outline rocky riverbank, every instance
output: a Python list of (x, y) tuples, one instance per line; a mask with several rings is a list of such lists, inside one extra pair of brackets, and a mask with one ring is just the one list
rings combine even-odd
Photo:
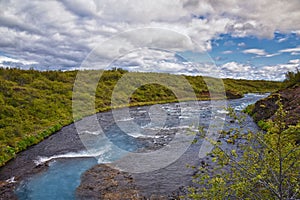
[(275, 113), (278, 108), (278, 106), (276, 103), (278, 100), (280, 98), (283, 105), (283, 109), (287, 112), (287, 114), (285, 122), (289, 125), (295, 125), (299, 122), (300, 110), (300, 86), (296, 86), (283, 89), (277, 92), (272, 94), (266, 98), (260, 100), (254, 105), (252, 110), (250, 114), (254, 117), (252, 118), (257, 122), (264, 120), (272, 119)]

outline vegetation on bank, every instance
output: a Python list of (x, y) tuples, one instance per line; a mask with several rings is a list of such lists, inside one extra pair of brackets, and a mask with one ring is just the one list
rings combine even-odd
[[(76, 77), (77, 71), (47, 71), (43, 72), (34, 70), (6, 69), (0, 68), (0, 166), (4, 164), (19, 152), (32, 145), (37, 143), (58, 130), (62, 127), (73, 122), (72, 109), (72, 101), (73, 87)], [(104, 71), (98, 84), (95, 95), (95, 111), (103, 111), (111, 109), (111, 97), (113, 89), (120, 78), (126, 73), (131, 73), (135, 80), (142, 83), (151, 74), (151, 76), (159, 76), (163, 79), (168, 79), (176, 75), (148, 73), (134, 73), (119, 69)], [(130, 105), (142, 105), (158, 103), (174, 102), (179, 101), (170, 89), (158, 84), (146, 84), (134, 91), (129, 100)], [(245, 93), (252, 92), (270, 92), (278, 90), (283, 84), (279, 82), (224, 79), (224, 84), (226, 89), (226, 93), (230, 98), (239, 97)], [(198, 99), (209, 100), (209, 92), (203, 77), (195, 76), (186, 76), (185, 78), (189, 81)], [(97, 73), (94, 71), (84, 71), (87, 80), (97, 80)], [(83, 88), (89, 89), (89, 84), (83, 83)], [(184, 93), (186, 88), (182, 87), (179, 92)], [(82, 96), (83, 100), (91, 96)], [(77, 118), (83, 117), (81, 116), (74, 116)], [(214, 78), (205, 78), (212, 80)], [(84, 113), (87, 115), (93, 113)]]
[(278, 108), (273, 119), (266, 122), (267, 132), (262, 132), (254, 133), (250, 131), (245, 132), (241, 127), (243, 126), (241, 119), (244, 118), (231, 111), (229, 115), (234, 120), (241, 122), (240, 127), (231, 129), (227, 132), (220, 132), (221, 134), (230, 135), (232, 148), (225, 148), (221, 145), (225, 140), (211, 141), (215, 148), (212, 153), (211, 161), (216, 163), (213, 167), (209, 167), (210, 163), (203, 163), (198, 172), (194, 178), (194, 182), (199, 186), (189, 188), (189, 198), (194, 199), (214, 199), (218, 200), (227, 199), (246, 199), (253, 200), (257, 199), (261, 200), (273, 199), (284, 200), (300, 198), (300, 147), (293, 135), (299, 134), (300, 126), (287, 126), (285, 122), (286, 113), (280, 101), (277, 101)]

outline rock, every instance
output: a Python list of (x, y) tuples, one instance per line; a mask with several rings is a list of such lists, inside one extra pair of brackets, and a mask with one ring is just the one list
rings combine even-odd
[(280, 97), (284, 110), (287, 111), (286, 121), (287, 125), (295, 125), (299, 122), (300, 110), (300, 86), (295, 86), (297, 87), (288, 88), (281, 90), (276, 93), (272, 94), (266, 98), (261, 100), (256, 103), (255, 104), (254, 108), (251, 113), (255, 122), (262, 120), (272, 119), (275, 113), (278, 108), (278, 106), (276, 103)]
[(17, 198), (15, 194), (13, 192), (15, 185), (16, 184), (5, 182), (6, 181), (1, 181), (0, 184), (0, 200), (17, 200)]
[(236, 92), (230, 91), (226, 91), (226, 95), (227, 99), (236, 99), (244, 97), (243, 96), (243, 95)]
[(84, 173), (81, 178), (81, 185), (77, 188), (76, 192), (76, 196), (80, 199), (100, 199), (121, 200), (139, 200), (146, 199), (140, 195), (137, 189), (133, 179), (131, 175), (125, 172), (122, 172), (103, 164), (101, 164), (92, 168)]

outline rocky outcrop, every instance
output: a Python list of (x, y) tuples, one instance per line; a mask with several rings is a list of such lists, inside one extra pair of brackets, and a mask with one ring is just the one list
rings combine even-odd
[(244, 95), (236, 92), (235, 92), (228, 90), (230, 91), (226, 91), (226, 95), (227, 99), (236, 99), (244, 97), (242, 96)]
[(284, 110), (287, 111), (286, 121), (287, 125), (295, 125), (299, 122), (300, 118), (300, 86), (295, 86), (293, 87), (284, 89), (272, 94), (266, 98), (259, 101), (255, 104), (251, 114), (256, 122), (258, 122), (262, 120), (272, 119), (275, 113), (278, 108), (278, 106), (276, 103), (279, 99), (280, 98), (283, 105)]
[(81, 178), (81, 185), (77, 188), (76, 192), (78, 199), (108, 199), (113, 200), (128, 199), (137, 200), (144, 199), (144, 197), (140, 195), (137, 189), (133, 179), (131, 175), (125, 172), (122, 172), (103, 164), (101, 164), (92, 168), (84, 173)]

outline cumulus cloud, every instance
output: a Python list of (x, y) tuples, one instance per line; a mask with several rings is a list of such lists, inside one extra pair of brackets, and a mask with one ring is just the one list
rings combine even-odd
[[(115, 35), (130, 30), (153, 27), (174, 31), (186, 36), (190, 39), (178, 39), (178, 35), (165, 32), (149, 32), (136, 31), (136, 34), (124, 34), (114, 43), (96, 49), (100, 60), (107, 61), (114, 58), (121, 52), (126, 52), (146, 44), (150, 47), (155, 47), (180, 52), (189, 50), (199, 52), (210, 51), (212, 47), (211, 40), (222, 34), (229, 34), (235, 37), (252, 36), (263, 38), (273, 38), (275, 31), (286, 33), (292, 32), (299, 33), (300, 4), (298, 0), (292, 0), (288, 2), (269, 0), (258, 0), (243, 2), (237, 0), (223, 1), (219, 0), (215, 1), (205, 0), (201, 1), (189, 0), (166, 0), (162, 1), (156, 0), (130, 0), (126, 1), (108, 0), (96, 0), (92, 1), (76, 0), (53, 0), (37, 1), (25, 0), (21, 2), (15, 1), (0, 1), (0, 32), (1, 36), (0, 45), (0, 52), (19, 61), (2, 62), (3, 67), (15, 63), (23, 63), (23, 65), (32, 65), (42, 70), (53, 67), (57, 69), (73, 69), (79, 67), (81, 63), (92, 50)], [(162, 68), (170, 70), (171, 66), (180, 71), (192, 72), (191, 66), (185, 63), (186, 71), (173, 62), (165, 61), (158, 63)], [(273, 56), (264, 51), (251, 49), (243, 53), (250, 53), (262, 56)], [(288, 52), (296, 55), (300, 51), (298, 46), (297, 48), (281, 50), (281, 53)], [(198, 43), (196, 48), (192, 43)], [(241, 43), (237, 46), (246, 46)]]
[(288, 71), (295, 71), (298, 66), (299, 68), (300, 59), (295, 59), (297, 60), (292, 60), (287, 63), (284, 64), (270, 65), (259, 67), (251, 65), (234, 62), (229, 62), (222, 65), (221, 68), (219, 77), (222, 78), (236, 78), (238, 77), (242, 79), (254, 80), (259, 79), (268, 80), (272, 80), (281, 81), (285, 79), (285, 73)]
[(211, 61), (207, 54), (198, 55), (203, 57), (203, 62), (194, 63), (190, 61), (186, 58), (179, 55), (175, 52), (167, 51), (160, 49), (140, 48), (123, 55), (110, 64), (106, 69), (117, 67), (122, 67), (122, 68), (130, 71), (149, 72), (159, 72), (176, 74), (197, 75), (213, 76), (215, 77), (219, 76), (219, 70), (215, 64)]
[(295, 71), (299, 65), (300, 64), (294, 64), (289, 63), (285, 64), (279, 64), (272, 66), (264, 66), (258, 70), (262, 73), (262, 74), (265, 79), (270, 80), (278, 80), (280, 81), (285, 79), (285, 73), (288, 71)]
[(252, 75), (255, 70), (252, 66), (235, 62), (229, 62), (227, 63), (226, 63), (221, 66), (220, 67), (220, 73), (219, 77), (222, 78), (237, 78), (237, 77), (241, 79), (256, 79), (257, 77)]
[(247, 70), (251, 69), (251, 67), (247, 65), (240, 64), (235, 62), (231, 62), (227, 63), (226, 62), (223, 66), (222, 64), (222, 69), (224, 69), (231, 72), (244, 72), (242, 73), (249, 71)]

